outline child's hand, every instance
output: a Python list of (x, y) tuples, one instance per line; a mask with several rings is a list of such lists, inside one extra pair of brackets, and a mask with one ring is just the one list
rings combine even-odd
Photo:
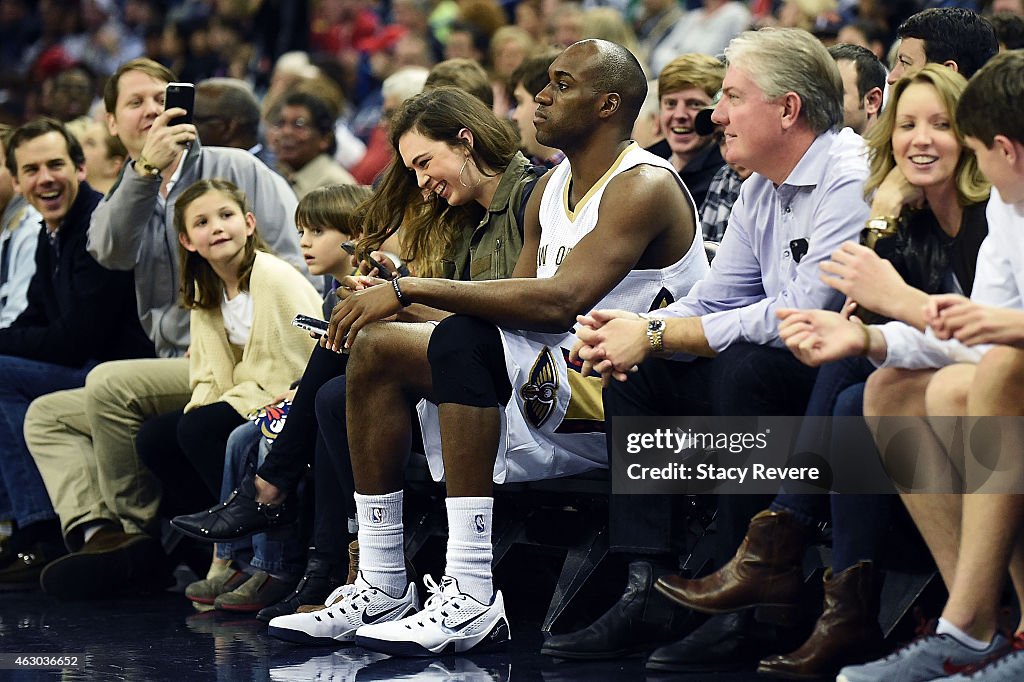
[(296, 393), (296, 389), (291, 389), (287, 391), (278, 395), (271, 399), (268, 405), (277, 405), (284, 401), (292, 401)]

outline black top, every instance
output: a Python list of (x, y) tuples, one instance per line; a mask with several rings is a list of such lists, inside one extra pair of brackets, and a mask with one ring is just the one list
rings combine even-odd
[[(699, 152), (683, 169), (679, 174), (693, 198), (698, 209), (703, 205), (705, 199), (713, 177), (725, 163), (720, 153), (718, 145), (712, 142)], [(647, 148), (646, 150), (660, 157), (670, 160), (672, 155), (671, 149), (666, 139), (661, 141)]]
[(951, 237), (942, 230), (931, 210), (927, 208), (909, 213), (896, 236), (879, 242), (876, 250), (879, 255), (891, 261), (896, 269), (907, 283), (929, 294), (949, 293), (948, 278), (952, 272), (966, 296), (970, 296), (973, 286), (979, 249), (988, 232), (986, 214), (987, 200), (964, 208), (960, 229), (955, 237)]
[(137, 313), (133, 273), (129, 271), (111, 271), (100, 266), (86, 249), (90, 217), (103, 196), (82, 181), (75, 201), (54, 236), (43, 226), (39, 234), (35, 256), (36, 270), (28, 288), (28, 306), (7, 329), (0, 329), (0, 354), (74, 367), (82, 367), (88, 362), (154, 356), (154, 347), (142, 329)]

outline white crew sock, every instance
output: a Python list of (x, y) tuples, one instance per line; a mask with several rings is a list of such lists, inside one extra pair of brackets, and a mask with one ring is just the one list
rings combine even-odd
[(490, 604), (494, 593), (492, 578), (492, 564), (493, 552), (491, 539), (493, 510), (493, 497), (466, 497), (454, 498), (448, 497), (446, 501), (449, 529), (446, 560), (446, 574), (456, 579), (462, 592), (485, 604)]
[(359, 569), (365, 581), (397, 598), (405, 594), (408, 584), (405, 568), (403, 522), (403, 490), (381, 495), (354, 495), (359, 525), (358, 537), (359, 547)]
[(84, 544), (90, 541), (100, 529), (105, 527), (114, 528), (114, 524), (105, 520), (97, 520), (85, 523), (79, 527), (82, 532), (83, 544)]
[(970, 648), (978, 650), (985, 650), (990, 646), (991, 642), (977, 639), (971, 636), (952, 623), (945, 619), (940, 617), (936, 629), (936, 634), (940, 635), (945, 634), (950, 635), (960, 643)]

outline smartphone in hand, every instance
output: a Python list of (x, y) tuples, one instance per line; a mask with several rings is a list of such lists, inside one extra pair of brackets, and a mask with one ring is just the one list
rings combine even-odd
[[(394, 280), (394, 273), (371, 256), (368, 253), (364, 260), (369, 265), (371, 272), (373, 268), (377, 268), (379, 278), (388, 281)], [(351, 255), (356, 255), (355, 244), (350, 241), (346, 241), (341, 244), (341, 248)]]
[(176, 108), (181, 108), (186, 110), (186, 115), (174, 118), (167, 123), (170, 126), (186, 123), (193, 124), (193, 113), (195, 102), (195, 86), (191, 83), (183, 83), (171, 82), (166, 87), (164, 105), (165, 109)]
[(319, 337), (324, 337), (327, 333), (329, 324), (327, 321), (301, 314), (297, 314), (293, 319), (291, 325), (307, 331)]

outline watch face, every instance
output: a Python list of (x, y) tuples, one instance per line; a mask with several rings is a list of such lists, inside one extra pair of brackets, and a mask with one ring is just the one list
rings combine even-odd
[(650, 319), (648, 322), (648, 327), (649, 331), (654, 332), (659, 332), (663, 330), (665, 325), (665, 320), (658, 318), (656, 319)]

